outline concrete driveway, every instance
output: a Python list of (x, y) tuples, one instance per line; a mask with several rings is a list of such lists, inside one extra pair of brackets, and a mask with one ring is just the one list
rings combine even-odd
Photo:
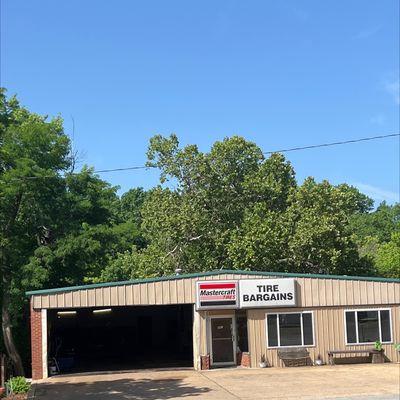
[(87, 374), (53, 377), (36, 384), (35, 398), (39, 400), (75, 400), (80, 399), (95, 400), (150, 400), (167, 399), (171, 400), (186, 399), (222, 400), (287, 399), (309, 400), (313, 399), (368, 400), (398, 400), (400, 391), (400, 364), (387, 364), (379, 365), (363, 364), (361, 365), (346, 365), (315, 367), (252, 369), (224, 369), (198, 372), (191, 370), (162, 371), (158, 370), (144, 370), (116, 373)]

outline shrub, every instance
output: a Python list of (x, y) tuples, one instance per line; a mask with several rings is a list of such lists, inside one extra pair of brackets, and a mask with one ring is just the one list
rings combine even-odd
[(24, 378), (26, 377), (18, 376), (17, 377), (13, 377), (9, 379), (6, 383), (6, 386), (9, 392), (13, 394), (18, 394), (27, 393), (30, 387), (30, 383)]
[(382, 343), (378, 340), (377, 340), (374, 345), (375, 349), (375, 350), (380, 351), (382, 350)]

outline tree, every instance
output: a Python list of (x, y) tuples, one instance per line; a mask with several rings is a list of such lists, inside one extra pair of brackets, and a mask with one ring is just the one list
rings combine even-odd
[(24, 371), (22, 361), (13, 337), (13, 324), (10, 312), (13, 288), (19, 286), (18, 279), (21, 275), (21, 267), (26, 263), (27, 259), (37, 245), (38, 240), (45, 240), (44, 233), (55, 215), (52, 200), (58, 198), (64, 187), (61, 173), (67, 171), (71, 163), (68, 137), (64, 134), (60, 117), (48, 120), (21, 107), (15, 97), (7, 100), (3, 89), (0, 94), (0, 253), (2, 334), (5, 347), (17, 374), (22, 375)]
[(367, 237), (376, 237), (379, 243), (389, 242), (391, 239), (392, 233), (400, 230), (400, 203), (396, 203), (392, 205), (389, 205), (383, 202), (374, 211), (367, 213), (360, 213), (353, 215), (350, 221), (350, 230), (356, 235), (356, 239), (358, 243), (362, 244)]
[[(249, 209), (242, 225), (235, 235), (230, 245), (230, 255), (233, 259), (235, 268), (239, 268), (244, 265), (252, 269), (276, 271), (316, 273), (350, 273), (355, 271), (359, 274), (365, 274), (370, 272), (365, 263), (359, 259), (356, 246), (346, 228), (350, 216), (357, 212), (363, 212), (370, 207), (370, 200), (355, 189), (346, 185), (333, 186), (328, 182), (316, 183), (314, 179), (308, 178), (301, 186), (297, 187), (292, 183), (289, 190), (278, 190), (281, 194), (280, 207), (276, 208), (276, 195), (271, 193), (261, 202), (254, 207)], [(282, 188), (286, 187), (275, 183), (275, 187)], [(273, 170), (281, 170), (274, 164)], [(273, 182), (280, 182), (276, 177)]]
[(177, 268), (187, 272), (226, 268), (284, 271), (367, 274), (371, 272), (370, 264), (359, 257), (355, 243), (348, 229), (349, 220), (353, 215), (366, 212), (372, 207), (372, 201), (353, 187), (346, 185), (333, 186), (328, 182), (317, 183), (310, 177), (298, 188), (292, 166), (281, 154), (274, 154), (265, 159), (260, 149), (254, 144), (239, 137), (228, 138), (214, 144), (209, 153), (201, 153), (196, 146), (190, 145), (180, 149), (176, 135), (165, 138), (158, 135), (151, 139), (148, 154), (148, 165), (160, 168), (160, 181), (162, 185), (172, 181), (175, 189), (160, 186), (148, 193), (141, 210), (143, 234), (150, 245), (142, 250), (134, 249), (119, 255), (104, 277), (116, 277), (125, 274), (132, 276), (155, 276), (171, 273)]
[(353, 187), (343, 184), (337, 186), (331, 185), (327, 180), (317, 184), (313, 178), (307, 178), (295, 193), (292, 204), (288, 210), (288, 218), (292, 225), (292, 234), (289, 240), (289, 251), (292, 257), (288, 260), (291, 269), (303, 272), (308, 272), (334, 274), (353, 274), (365, 275), (370, 272), (368, 266), (360, 260), (356, 245), (347, 229), (349, 219), (353, 214), (365, 212), (370, 209), (373, 201)]
[(120, 200), (116, 193), (117, 189), (93, 174), (93, 170), (85, 167), (78, 173), (70, 173), (71, 159), (68, 136), (63, 132), (62, 121), (59, 117), (49, 121), (44, 117), (32, 113), (20, 106), (15, 97), (7, 100), (3, 91), (0, 98), (0, 212), (0, 268), (1, 278), (3, 342), (18, 374), (23, 374), (23, 364), (15, 342), (13, 333), (20, 323), (26, 301), (24, 294), (26, 290), (69, 285), (98, 281), (105, 266), (119, 254), (135, 246), (140, 250), (146, 244), (140, 233), (138, 217), (143, 195), (140, 189), (132, 191)]
[(400, 278), (400, 232), (392, 232), (392, 236), (390, 241), (381, 245), (377, 252), (376, 257), (376, 265), (379, 273), (383, 276), (391, 278)]
[(357, 244), (359, 253), (362, 258), (371, 264), (376, 268), (376, 273), (385, 276), (390, 276), (396, 271), (389, 267), (388, 260), (388, 256), (384, 249), (393, 249), (395, 245), (393, 241), (393, 235), (400, 231), (400, 204), (398, 203), (391, 205), (382, 202), (374, 211), (356, 214), (350, 219), (349, 230), (353, 235), (354, 240)]
[(120, 199), (116, 204), (116, 214), (120, 221), (130, 221), (134, 222), (138, 226), (140, 226), (142, 221), (141, 212), (142, 207), (147, 195), (146, 191), (142, 187), (138, 187), (129, 190), (122, 195)]
[(143, 240), (136, 225), (132, 222), (128, 222), (110, 225), (106, 224), (90, 225), (84, 221), (79, 232), (69, 232), (48, 246), (39, 246), (24, 269), (23, 286), (38, 289), (44, 287), (59, 287), (98, 282), (103, 271), (109, 263), (120, 254), (130, 249), (135, 244), (139, 249), (143, 247)]
[[(158, 167), (161, 171), (161, 183), (171, 180), (178, 186), (174, 192), (160, 189), (149, 193), (149, 196), (143, 207), (143, 229), (149, 241), (163, 250), (173, 262), (176, 268), (182, 268), (185, 272), (227, 267), (231, 265), (227, 252), (227, 247), (232, 233), (232, 229), (240, 225), (246, 208), (249, 193), (246, 187), (246, 182), (250, 174), (255, 173), (263, 159), (262, 151), (254, 144), (236, 136), (214, 144), (209, 153), (202, 153), (193, 145), (180, 149), (178, 139), (174, 134), (167, 138), (156, 136), (151, 139), (148, 153), (149, 165)], [(164, 270), (165, 260), (161, 259), (159, 265), (160, 270)]]

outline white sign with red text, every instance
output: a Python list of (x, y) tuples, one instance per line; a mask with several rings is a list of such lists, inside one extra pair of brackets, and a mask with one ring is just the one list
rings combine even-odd
[(217, 309), (238, 308), (238, 281), (205, 281), (203, 282), (197, 282), (196, 290), (197, 294), (196, 303), (196, 308), (200, 310), (203, 309)]

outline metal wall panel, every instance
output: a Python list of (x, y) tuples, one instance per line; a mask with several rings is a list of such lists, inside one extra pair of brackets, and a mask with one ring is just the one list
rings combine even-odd
[[(164, 281), (149, 282), (116, 286), (81, 289), (73, 291), (67, 291), (60, 293), (33, 295), (33, 308), (38, 309), (53, 309), (114, 306), (151, 305), (184, 304), (193, 304), (195, 300), (195, 282), (201, 280), (259, 279), (266, 279), (266, 276), (242, 275), (237, 275), (222, 273), (220, 275), (201, 278), (173, 279)], [(300, 277), (296, 278), (298, 285), (298, 307), (327, 307), (347, 305), (351, 306), (372, 304), (400, 304), (400, 284), (392, 282), (377, 282), (354, 280), (324, 279)]]
[[(305, 308), (313, 311), (314, 325), (315, 345), (307, 348), (310, 354), (310, 358), (314, 360), (320, 355), (324, 362), (327, 362), (327, 354), (328, 350), (370, 349), (374, 345), (353, 345), (349, 346), (345, 344), (345, 335), (344, 310), (355, 308), (388, 308), (388, 305), (376, 306), (359, 307), (331, 307)], [(266, 327), (265, 316), (267, 312), (294, 312), (292, 308), (274, 309), (269, 310), (265, 309), (248, 310), (249, 348), (251, 356), (251, 367), (257, 367), (263, 355), (265, 356), (270, 366), (284, 366), (282, 362), (277, 355), (277, 349), (271, 349), (267, 348)], [(398, 304), (391, 307), (392, 329), (392, 338), (394, 343), (400, 342), (400, 305)], [(394, 362), (399, 361), (399, 355), (395, 350), (393, 344), (384, 344), (385, 354), (389, 359)]]

